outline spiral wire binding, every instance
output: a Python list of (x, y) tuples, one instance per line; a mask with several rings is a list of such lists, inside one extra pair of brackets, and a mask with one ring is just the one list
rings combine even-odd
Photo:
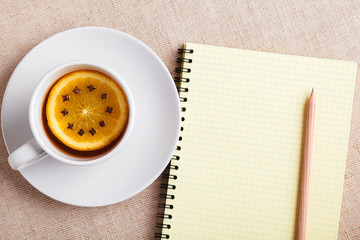
[[(175, 190), (177, 185), (169, 184), (161, 184), (161, 188), (166, 190), (166, 193), (160, 193), (159, 197), (166, 200), (166, 201), (175, 199), (175, 195), (167, 192), (170, 190)], [(169, 239), (170, 235), (161, 233), (161, 229), (171, 229), (171, 225), (167, 223), (157, 223), (156, 226), (160, 231), (159, 233), (155, 233), (155, 239)], [(175, 162), (180, 160), (180, 155), (174, 154), (171, 159), (171, 161), (167, 168), (178, 171), (179, 167)], [(182, 85), (190, 82), (190, 78), (178, 77), (174, 77), (174, 81)], [(171, 204), (167, 203), (159, 203), (158, 208), (165, 209), (172, 209), (175, 207)], [(168, 219), (172, 219), (172, 215), (168, 214), (158, 213), (157, 218), (164, 220)], [(190, 68), (178, 67), (175, 70), (176, 73), (180, 73), (184, 72), (188, 73), (192, 72)], [(193, 59), (181, 57), (176, 60), (179, 63), (192, 63)], [(182, 54), (186, 53), (191, 54), (195, 51), (192, 49), (187, 49), (183, 48), (178, 50), (178, 54)], [(164, 173), (162, 176), (165, 179), (170, 179), (175, 180), (177, 179), (177, 175)], [(188, 92), (189, 88), (181, 86), (177, 88), (179, 92)], [(183, 103), (188, 101), (187, 97), (179, 97), (180, 102)], [(185, 112), (187, 107), (181, 106), (181, 112)], [(176, 146), (176, 151), (180, 151), (182, 146)], [(181, 122), (185, 121), (185, 117), (181, 117)], [(180, 136), (178, 141), (182, 141), (182, 137)], [(180, 132), (185, 129), (181, 126)]]
[(182, 82), (189, 83), (190, 81), (190, 79), (188, 78), (179, 77), (175, 77), (174, 80), (176, 83), (181, 83), (179, 82), (184, 83)]

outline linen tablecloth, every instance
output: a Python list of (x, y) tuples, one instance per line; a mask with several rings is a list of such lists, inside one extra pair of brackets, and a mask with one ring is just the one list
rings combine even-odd
[[(360, 5), (358, 1), (300, 0), (274, 1), (270, 0), (226, 1), (120, 1), (60, 0), (56, 1), (44, 0), (20, 1), (0, 0), (0, 95), (2, 100), (10, 76), (21, 59), (37, 44), (56, 33), (73, 28), (85, 26), (98, 26), (112, 28), (131, 34), (146, 44), (157, 53), (173, 75), (176, 65), (176, 50), (186, 42), (192, 42), (296, 55), (337, 59), (360, 62)], [(7, 162), (8, 153), (1, 135), (0, 142), (0, 239), (153, 239), (156, 228), (160, 187), (162, 181), (161, 177), (139, 194), (123, 202), (104, 207), (92, 208), (75, 207), (58, 202), (40, 193), (25, 180), (18, 172), (11, 170)], [(358, 79), (356, 83), (349, 144), (340, 221), (338, 239), (360, 239), (360, 129), (360, 89)]]

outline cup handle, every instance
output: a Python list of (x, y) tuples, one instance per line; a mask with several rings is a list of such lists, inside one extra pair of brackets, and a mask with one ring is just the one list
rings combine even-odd
[(19, 170), (26, 167), (31, 165), (43, 159), (49, 155), (39, 146), (35, 139), (32, 139), (11, 153), (8, 158), (8, 161), (13, 170)]

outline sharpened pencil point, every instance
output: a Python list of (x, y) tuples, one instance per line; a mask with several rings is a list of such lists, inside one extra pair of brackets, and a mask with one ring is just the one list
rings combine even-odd
[(312, 92), (311, 93), (315, 92), (314, 91), (314, 88), (312, 88)]

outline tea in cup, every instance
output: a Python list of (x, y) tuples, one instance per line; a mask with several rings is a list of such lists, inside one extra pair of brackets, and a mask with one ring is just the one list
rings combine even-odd
[(18, 170), (39, 161), (49, 155), (58, 160), (67, 163), (77, 165), (87, 165), (101, 162), (111, 157), (124, 146), (130, 135), (134, 120), (134, 103), (130, 92), (125, 82), (116, 72), (105, 66), (94, 62), (77, 61), (63, 64), (48, 72), (40, 81), (33, 94), (29, 108), (29, 118), (31, 128), (34, 138), (10, 154), (9, 163), (13, 169)]

